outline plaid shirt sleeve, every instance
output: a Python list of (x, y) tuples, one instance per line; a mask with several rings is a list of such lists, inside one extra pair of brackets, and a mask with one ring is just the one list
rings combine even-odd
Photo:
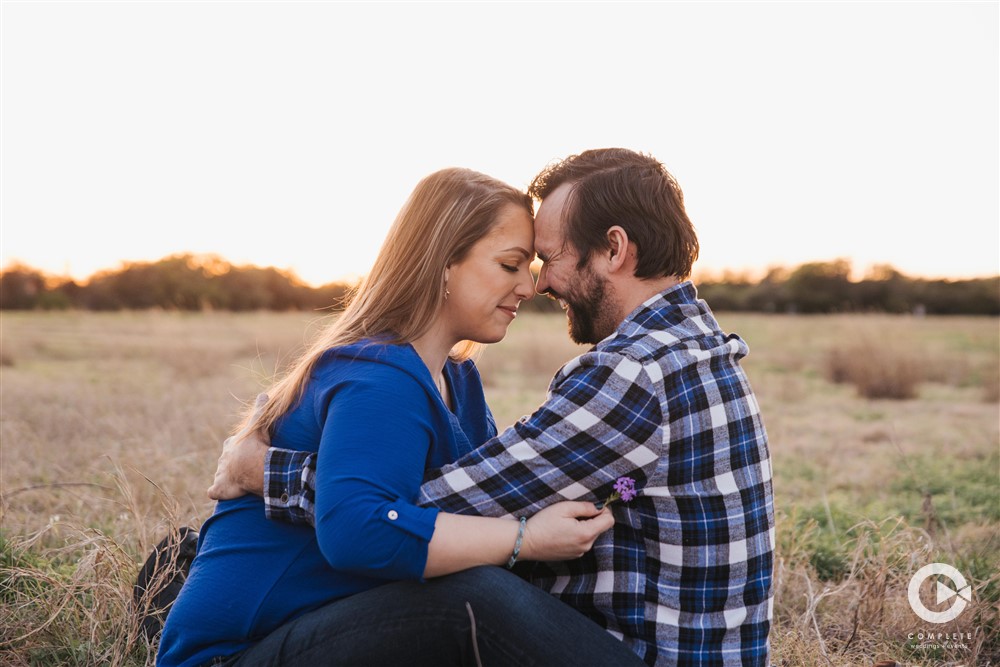
[(281, 449), (272, 447), (267, 450), (264, 472), (264, 496), (266, 517), (271, 520), (295, 524), (315, 526), (315, 470), (316, 456), (314, 452)]
[(610, 494), (617, 478), (631, 476), (640, 490), (657, 466), (663, 447), (660, 434), (663, 416), (653, 382), (644, 365), (620, 353), (591, 351), (567, 363), (553, 379), (546, 402), (534, 413), (447, 467), (427, 473), (418, 504), (432, 505), (448, 512), (497, 517), (533, 514), (548, 505), (563, 500), (602, 500)]

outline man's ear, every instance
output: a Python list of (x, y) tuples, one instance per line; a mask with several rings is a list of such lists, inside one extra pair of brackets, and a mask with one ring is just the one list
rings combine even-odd
[(630, 243), (627, 234), (623, 228), (616, 225), (608, 229), (607, 233), (607, 237), (609, 248), (606, 255), (609, 262), (608, 272), (616, 272), (624, 268), (629, 260)]

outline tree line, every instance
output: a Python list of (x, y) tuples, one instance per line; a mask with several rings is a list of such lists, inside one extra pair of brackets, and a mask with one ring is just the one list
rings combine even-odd
[(724, 275), (722, 279), (697, 281), (698, 292), (715, 310), (732, 311), (797, 313), (874, 312), (950, 315), (1000, 315), (1000, 276), (962, 280), (926, 279), (906, 276), (889, 265), (876, 266), (860, 281), (851, 281), (852, 266), (848, 260), (839, 259), (827, 262), (814, 262), (803, 264), (793, 269), (773, 268), (760, 280), (752, 281), (741, 277)]
[[(318, 287), (307, 286), (292, 273), (270, 267), (236, 266), (216, 256), (181, 254), (150, 262), (129, 262), (119, 269), (100, 272), (81, 284), (70, 279), (53, 277), (25, 265), (13, 265), (0, 272), (0, 309), (23, 310), (82, 309), (104, 311), (152, 308), (189, 311), (216, 310), (242, 311), (265, 310), (338, 310), (350, 296), (353, 285), (335, 282)], [(908, 277), (889, 266), (876, 267), (860, 281), (851, 281), (851, 263), (840, 259), (834, 261), (805, 263), (793, 269), (773, 268), (760, 280), (728, 274), (718, 278), (695, 279), (699, 294), (716, 310), (783, 313), (882, 312), (891, 313), (1000, 315), (1000, 276), (966, 280), (934, 280)], [(521, 305), (526, 311), (559, 312), (559, 304), (549, 299), (535, 298)]]

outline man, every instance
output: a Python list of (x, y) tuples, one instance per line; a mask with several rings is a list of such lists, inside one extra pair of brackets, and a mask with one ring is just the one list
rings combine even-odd
[[(736, 335), (725, 335), (687, 278), (699, 247), (677, 183), (656, 159), (620, 148), (586, 151), (549, 167), (535, 178), (528, 192), (541, 202), (535, 221), (535, 248), (543, 263), (536, 290), (559, 300), (567, 312), (571, 339), (595, 346), (560, 369), (552, 381), (546, 402), (531, 415), (453, 464), (427, 473), (419, 502), (451, 512), (495, 516), (526, 516), (560, 500), (599, 500), (607, 497), (617, 478), (632, 477), (640, 494), (631, 503), (614, 505), (616, 523), (581, 559), (561, 563), (536, 563), (519, 573), (619, 637), (650, 665), (768, 665), (772, 598), (773, 510), (770, 459), (758, 405), (739, 363), (748, 348)], [(315, 458), (307, 453), (270, 449), (259, 435), (228, 444), (209, 495), (217, 499), (263, 492), (270, 519), (311, 523)]]

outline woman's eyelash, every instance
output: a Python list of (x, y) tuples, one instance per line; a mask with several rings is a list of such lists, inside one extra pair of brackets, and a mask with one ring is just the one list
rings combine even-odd
[(501, 267), (505, 270), (512, 273), (516, 273), (519, 270), (517, 266), (513, 266), (505, 264), (501, 264)]

